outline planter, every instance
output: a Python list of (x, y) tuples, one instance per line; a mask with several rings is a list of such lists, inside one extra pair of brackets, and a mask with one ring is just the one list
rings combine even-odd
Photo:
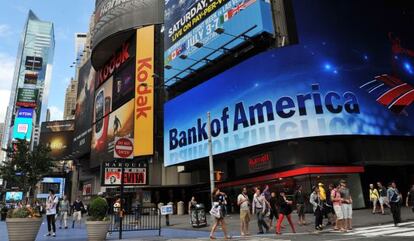
[(109, 219), (108, 221), (86, 221), (86, 223), (88, 238), (89, 241), (102, 241), (106, 239), (106, 237), (109, 227), (110, 223)]
[(9, 241), (33, 241), (35, 240), (42, 222), (42, 218), (7, 218), (6, 221)]

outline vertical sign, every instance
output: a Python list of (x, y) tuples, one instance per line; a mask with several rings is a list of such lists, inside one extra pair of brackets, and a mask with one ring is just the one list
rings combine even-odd
[(137, 30), (136, 53), (135, 90), (135, 115), (134, 117), (135, 121), (134, 126), (134, 156), (138, 156), (153, 155), (153, 140), (154, 118), (154, 82), (153, 78), (154, 68), (154, 26), (146, 26), (148, 27), (141, 28)]

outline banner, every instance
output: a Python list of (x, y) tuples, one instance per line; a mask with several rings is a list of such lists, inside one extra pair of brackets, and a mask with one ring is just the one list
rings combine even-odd
[(153, 77), (154, 71), (154, 26), (148, 26), (137, 30), (137, 37), (135, 83), (135, 123), (134, 134), (135, 138), (134, 143), (134, 156), (138, 156), (153, 155), (154, 113), (154, 81)]
[(37, 105), (38, 89), (22, 88), (18, 88), (18, 92), (17, 97), (16, 106), (27, 107), (36, 107)]
[(143, 162), (129, 161), (122, 160), (124, 161), (114, 161), (104, 162), (102, 165), (102, 178), (101, 182), (102, 186), (116, 186), (121, 185), (122, 162), (124, 165), (124, 184), (129, 186), (138, 185), (136, 186), (143, 185), (147, 185), (147, 163)]

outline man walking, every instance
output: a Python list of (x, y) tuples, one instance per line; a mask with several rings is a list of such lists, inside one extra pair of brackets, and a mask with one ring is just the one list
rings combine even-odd
[(414, 213), (414, 184), (413, 184), (407, 195), (406, 202), (406, 206), (409, 207), (411, 203), (412, 212), (413, 211)]
[(345, 180), (341, 180), (340, 183), (341, 183), (341, 187), (340, 192), (342, 200), (342, 207), (344, 218), (344, 226), (345, 230), (352, 230), (352, 199), (349, 188), (347, 187), (347, 183)]
[(390, 208), (387, 197), (387, 191), (386, 187), (383, 186), (381, 182), (377, 182), (378, 189), (379, 195), (379, 204), (380, 202), (381, 212), (383, 216), (385, 214), (384, 209), (384, 205), (388, 206)]
[(253, 199), (253, 204), (252, 211), (253, 209), (253, 214), (256, 214), (258, 221), (258, 226), (259, 230), (258, 234), (262, 234), (264, 233), (263, 226), (266, 230), (266, 232), (270, 231), (268, 226), (264, 220), (264, 217), (266, 212), (267, 202), (263, 194), (262, 196), (260, 188), (256, 188), (256, 192)]
[(390, 185), (387, 191), (387, 196), (391, 207), (391, 211), (393, 216), (394, 225), (397, 226), (401, 221), (401, 209), (400, 202), (402, 198), (396, 186), (396, 183), (393, 181)]
[(50, 189), (49, 190), (49, 195), (46, 202), (46, 211), (48, 230), (48, 234), (45, 236), (51, 236), (56, 237), (56, 227), (55, 223), (56, 213), (57, 212), (56, 209), (58, 202), (58, 198), (55, 194), (54, 190)]
[(294, 200), (296, 203), (297, 212), (299, 219), (298, 224), (300, 225), (304, 225), (306, 224), (305, 217), (305, 196), (302, 190), (303, 190), (303, 188), (300, 184), (294, 195)]
[(245, 236), (250, 235), (249, 232), (250, 212), (250, 201), (247, 195), (247, 188), (243, 186), (242, 193), (238, 195), (237, 202), (237, 203), (240, 208), (240, 212), (241, 230), (241, 236)]
[(73, 212), (73, 216), (72, 227), (73, 229), (75, 225), (75, 221), (78, 221), (80, 226), (81, 226), (82, 215), (82, 211), (83, 213), (85, 209), (84, 205), (79, 196), (78, 196), (76, 200), (74, 202), (72, 206)]
[(67, 223), (68, 214), (69, 214), (70, 205), (66, 195), (64, 195), (62, 200), (59, 203), (59, 213), (60, 225), (59, 229), (62, 229), (62, 223), (64, 224), (64, 228), (66, 229), (68, 228)]

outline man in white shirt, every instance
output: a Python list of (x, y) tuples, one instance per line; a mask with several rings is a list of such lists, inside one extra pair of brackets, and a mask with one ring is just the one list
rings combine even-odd
[(247, 195), (247, 188), (243, 186), (242, 193), (238, 195), (237, 201), (238, 205), (240, 208), (240, 212), (241, 230), (241, 236), (249, 235), (249, 231), (250, 213), (250, 201)]
[(49, 190), (49, 195), (46, 202), (46, 211), (48, 230), (48, 234), (45, 236), (51, 236), (56, 237), (56, 228), (55, 221), (56, 213), (57, 213), (56, 209), (58, 202), (59, 201), (57, 196), (55, 196), (55, 194), (54, 190), (50, 189)]
[(267, 206), (266, 200), (263, 194), (262, 196), (260, 188), (256, 188), (256, 192), (253, 198), (253, 203), (252, 212), (257, 215), (259, 232), (258, 233), (258, 234), (262, 234), (264, 233), (263, 226), (266, 230), (266, 232), (269, 232), (269, 228), (265, 221), (264, 220), (265, 215)]

